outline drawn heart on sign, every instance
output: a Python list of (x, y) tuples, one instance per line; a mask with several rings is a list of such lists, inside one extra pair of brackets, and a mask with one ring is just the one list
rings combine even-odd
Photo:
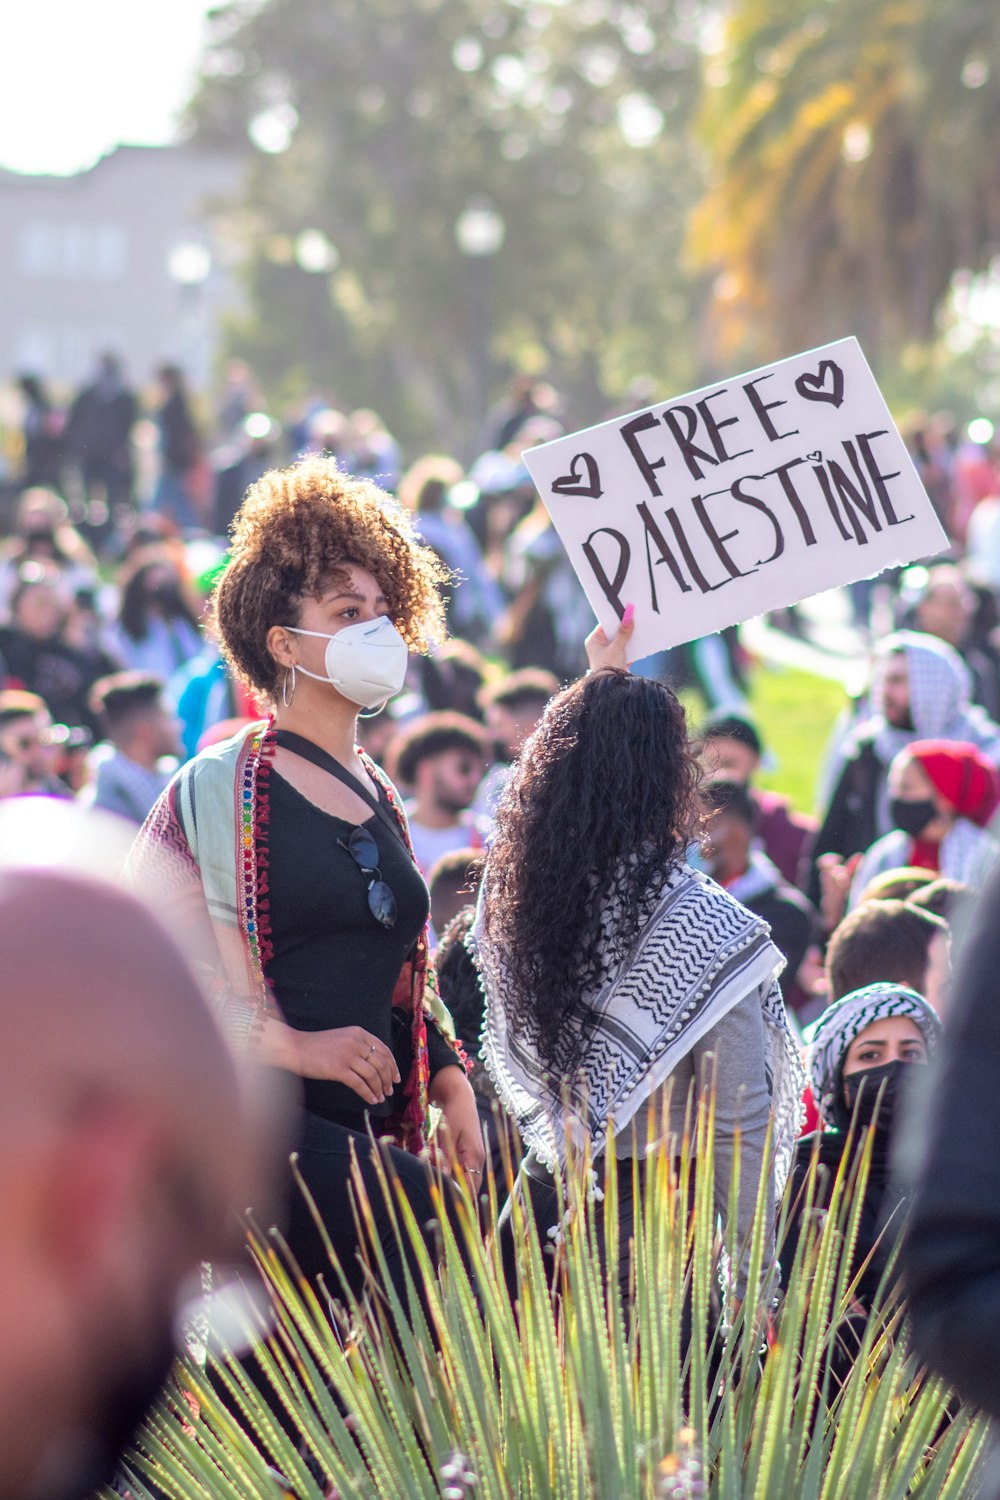
[(839, 408), (844, 398), (844, 379), (842, 369), (832, 360), (822, 360), (816, 374), (803, 374), (795, 380), (795, 389), (805, 400), (828, 402)]
[[(553, 492), (562, 495), (598, 499), (603, 494), (598, 467), (593, 457), (586, 452), (575, 455), (571, 463), (569, 473), (553, 480), (550, 487)], [(581, 472), (581, 465), (585, 468), (587, 478), (583, 479)]]
[(823, 456), (821, 451), (809, 452), (805, 457), (811, 462), (816, 463), (820, 462)]

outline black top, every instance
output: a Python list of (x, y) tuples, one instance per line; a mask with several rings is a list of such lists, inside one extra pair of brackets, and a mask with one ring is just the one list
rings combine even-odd
[[(323, 812), (272, 770), (268, 838), (270, 922), (273, 953), (266, 970), (284, 1020), (295, 1030), (312, 1031), (359, 1025), (392, 1048), (402, 1080), (393, 1099), (371, 1108), (345, 1083), (303, 1079), (305, 1108), (335, 1122), (357, 1125), (361, 1110), (382, 1117), (402, 1107), (401, 1090), (412, 1064), (408, 1014), (392, 1009), (392, 994), (402, 966), (411, 953), (428, 917), (430, 896), (400, 837), (376, 814), (364, 824), (378, 845), (381, 873), (396, 898), (397, 914), (393, 928), (384, 928), (369, 911), (366, 879), (344, 844), (355, 824)], [(428, 1024), (430, 1075), (457, 1058), (435, 1027)], [(394, 821), (394, 816), (381, 790), (378, 797)]]
[[(852, 1279), (865, 1259), (872, 1257), (858, 1281), (856, 1297), (866, 1309), (870, 1308), (879, 1289), (893, 1249), (901, 1233), (907, 1205), (905, 1197), (891, 1174), (889, 1148), (882, 1134), (876, 1132), (850, 1269)], [(818, 1177), (813, 1206), (814, 1215), (829, 1209), (835, 1180), (848, 1139), (845, 1130), (821, 1130), (798, 1139), (787, 1192), (794, 1209), (789, 1218), (787, 1237), (779, 1253), (782, 1285), (787, 1287), (799, 1238), (804, 1226), (804, 1199), (814, 1145), (818, 1133)], [(845, 1202), (842, 1211), (852, 1212), (854, 1205)], [(853, 1144), (855, 1152), (859, 1152), (861, 1144), (856, 1136)]]
[(878, 836), (877, 816), (878, 800), (888, 771), (878, 757), (872, 737), (866, 736), (857, 741), (855, 751), (843, 767), (834, 787), (827, 810), (812, 844), (806, 894), (818, 909), (821, 891), (817, 861), (822, 853), (833, 852), (845, 859), (869, 848)]
[(819, 936), (819, 923), (815, 910), (805, 896), (793, 887), (783, 882), (744, 900), (743, 904), (751, 911), (765, 920), (770, 927), (772, 940), (786, 961), (786, 966), (778, 980), (783, 999), (788, 1002), (788, 993), (794, 986), (799, 969), (809, 947)]

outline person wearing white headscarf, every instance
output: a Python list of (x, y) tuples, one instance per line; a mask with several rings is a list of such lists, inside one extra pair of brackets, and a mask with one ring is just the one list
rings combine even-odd
[(889, 765), (899, 752), (917, 740), (958, 741), (974, 744), (994, 766), (1000, 767), (1000, 726), (971, 701), (971, 674), (957, 651), (936, 637), (902, 630), (887, 637), (876, 651), (870, 695), (871, 714), (845, 739), (831, 777), (832, 793), (812, 850), (807, 893), (818, 905), (821, 895), (818, 861), (825, 854), (836, 854), (843, 860), (862, 852), (892, 829), (886, 778)]

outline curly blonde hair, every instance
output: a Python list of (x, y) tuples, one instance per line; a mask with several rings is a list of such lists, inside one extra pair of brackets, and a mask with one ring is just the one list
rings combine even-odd
[(232, 525), (230, 559), (214, 593), (213, 610), (224, 658), (237, 675), (260, 693), (273, 695), (280, 671), (267, 646), (267, 633), (274, 625), (297, 625), (304, 596), (318, 596), (330, 582), (340, 582), (351, 564), (365, 569), (375, 577), (387, 601), (391, 619), (411, 649), (424, 653), (445, 636), (443, 588), (451, 575), (434, 551), (420, 542), (407, 515), (389, 495), (370, 482), (346, 475), (330, 457), (310, 455), (288, 468), (269, 471), (250, 487)]

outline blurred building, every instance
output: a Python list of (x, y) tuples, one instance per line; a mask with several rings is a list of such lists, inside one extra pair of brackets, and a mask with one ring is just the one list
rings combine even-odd
[(0, 170), (0, 379), (28, 370), (60, 384), (74, 385), (91, 372), (97, 353), (110, 348), (123, 355), (130, 380), (143, 385), (157, 364), (167, 358), (185, 365), (196, 384), (207, 378), (217, 346), (221, 315), (236, 304), (236, 288), (215, 226), (223, 201), (236, 193), (241, 161), (186, 146), (121, 146), (85, 172), (66, 177), (21, 175)]

